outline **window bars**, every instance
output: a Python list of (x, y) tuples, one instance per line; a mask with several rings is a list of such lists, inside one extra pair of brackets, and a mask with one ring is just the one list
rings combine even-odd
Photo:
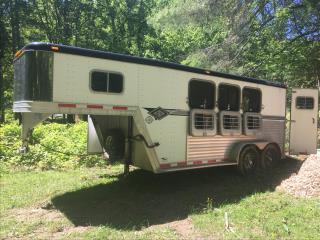
[(211, 136), (216, 135), (216, 113), (212, 110), (197, 109), (193, 109), (190, 114), (191, 116), (190, 121), (191, 119), (190, 129), (192, 137), (193, 136)]

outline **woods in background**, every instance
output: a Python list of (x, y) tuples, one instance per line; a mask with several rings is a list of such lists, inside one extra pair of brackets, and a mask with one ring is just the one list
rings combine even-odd
[(320, 77), (320, 2), (316, 0), (224, 0), (94, 0), (0, 0), (0, 122), (4, 120), (4, 110), (12, 106), (13, 74), (12, 61), (14, 53), (29, 42), (40, 41), (70, 45), (153, 58), (247, 76), (283, 82), (290, 86), (303, 87), (315, 87), (319, 85)]

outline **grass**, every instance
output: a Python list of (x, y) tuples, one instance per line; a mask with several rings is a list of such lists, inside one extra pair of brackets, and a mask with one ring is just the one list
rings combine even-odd
[[(265, 193), (258, 193), (246, 198), (235, 204), (227, 204), (211, 210), (203, 214), (196, 214), (192, 215), (193, 222), (201, 231), (206, 236), (216, 235), (218, 238), (231, 239), (237, 238), (244, 239), (320, 239), (320, 204), (319, 200), (313, 199), (298, 199), (282, 193), (274, 192), (267, 192)], [(225, 222), (224, 217), (227, 212), (230, 229), (225, 230)]]
[[(273, 174), (271, 178), (244, 178), (240, 176), (231, 168), (224, 168), (206, 169), (157, 175), (140, 170), (133, 170), (127, 178), (121, 177), (122, 166), (116, 166), (104, 169), (83, 169), (63, 171), (23, 172), (3, 173), (1, 177), (0, 208), (0, 238), (10, 238), (47, 239), (52, 238), (77, 239), (171, 239), (188, 238), (192, 239), (197, 237), (221, 239), (249, 238), (254, 239), (320, 239), (320, 199), (299, 199), (283, 193), (275, 191), (275, 187), (291, 174), (287, 169), (300, 167), (299, 162), (291, 160), (282, 164)], [(227, 212), (229, 228), (225, 229), (225, 216)], [(187, 218), (191, 220), (189, 225), (184, 221), (179, 221)], [(191, 232), (190, 225), (194, 228)]]

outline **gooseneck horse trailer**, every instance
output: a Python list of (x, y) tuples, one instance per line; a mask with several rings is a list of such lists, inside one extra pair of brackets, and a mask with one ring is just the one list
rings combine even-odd
[[(130, 164), (155, 173), (227, 165), (237, 165), (243, 173), (252, 173), (257, 167), (268, 168), (285, 155), (286, 101), (286, 85), (279, 83), (233, 75), (150, 59), (48, 43), (30, 43), (17, 53), (14, 60), (14, 111), (22, 114), (22, 150), (26, 151), (33, 127), (55, 113), (88, 115), (88, 153), (101, 153), (108, 154), (110, 160), (122, 160), (126, 167)], [(315, 153), (317, 137), (318, 90), (308, 89), (293, 89), (290, 138), (294, 141), (290, 144), (290, 152), (295, 153)]]

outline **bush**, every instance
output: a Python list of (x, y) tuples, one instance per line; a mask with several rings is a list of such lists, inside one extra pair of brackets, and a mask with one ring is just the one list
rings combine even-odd
[(43, 170), (54, 169), (71, 169), (82, 167), (104, 166), (106, 163), (100, 155), (86, 155), (87, 141), (87, 126), (86, 122), (81, 122), (74, 124), (42, 123), (35, 128), (33, 133), (29, 153), (22, 155), (18, 154), (17, 151), (21, 144), (20, 133), (21, 135), (21, 126), (19, 126), (17, 121), (10, 121), (12, 122), (0, 125), (0, 165), (2, 169), (15, 169), (19, 168), (28, 169), (39, 169)]

